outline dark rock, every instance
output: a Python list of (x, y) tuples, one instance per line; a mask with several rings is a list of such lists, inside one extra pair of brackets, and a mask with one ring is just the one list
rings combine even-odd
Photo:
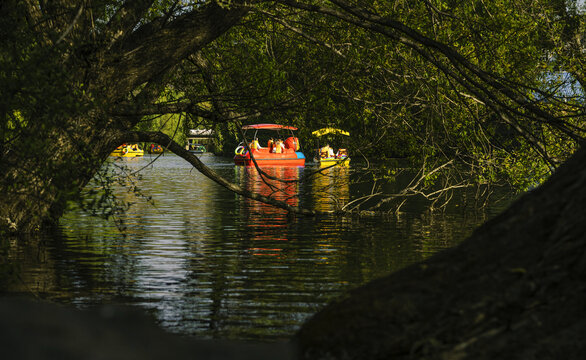
[(221, 360), (228, 359), (254, 360), (265, 359), (294, 359), (293, 347), (288, 343), (252, 343), (214, 340), (198, 340), (167, 333), (156, 326), (152, 320), (134, 310), (110, 306), (103, 307), (99, 310), (81, 311), (46, 302), (17, 298), (0, 298), (0, 358), (9, 360), (56, 359), (62, 360), (73, 359), (111, 360), (190, 359)]

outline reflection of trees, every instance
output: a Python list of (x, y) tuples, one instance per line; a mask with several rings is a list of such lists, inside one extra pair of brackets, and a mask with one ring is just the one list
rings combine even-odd
[[(10, 291), (29, 291), (43, 293), (50, 297), (61, 296), (58, 292), (67, 292), (67, 297), (86, 296), (90, 292), (93, 298), (110, 298), (132, 296), (135, 291), (142, 291), (140, 281), (150, 282), (149, 286), (163, 288), (169, 284), (159, 284), (151, 279), (144, 280), (144, 274), (157, 271), (169, 274), (183, 272), (182, 265), (176, 258), (184, 258), (187, 252), (203, 258), (209, 244), (201, 238), (208, 232), (215, 220), (221, 228), (221, 219), (220, 215), (210, 218), (210, 214), (216, 213), (215, 192), (219, 189), (213, 182), (187, 167), (174, 165), (169, 156), (161, 160), (141, 171), (141, 177), (126, 178), (123, 173), (113, 190), (118, 201), (132, 204), (126, 213), (120, 214), (122, 227), (113, 222), (86, 215), (78, 208), (71, 209), (62, 219), (63, 238), (54, 234), (46, 246), (31, 246), (31, 254), (23, 253), (23, 249), (11, 250), (11, 256), (21, 263), (23, 285), (15, 284)], [(125, 169), (127, 174), (142, 168), (151, 161), (147, 157), (124, 159)], [(154, 203), (137, 196), (134, 187), (140, 187), (141, 193), (152, 196)], [(98, 189), (99, 184), (91, 183), (87, 188)], [(166, 256), (160, 256), (163, 248)], [(206, 218), (205, 222), (200, 221), (202, 217)], [(60, 276), (53, 276), (56, 271)], [(180, 280), (177, 276), (174, 281)]]
[[(210, 337), (263, 338), (286, 337), (295, 332), (299, 325), (328, 301), (346, 289), (400, 269), (427, 256), (430, 252), (453, 245), (450, 241), (471, 230), (473, 219), (450, 219), (415, 216), (409, 213), (383, 220), (370, 218), (323, 216), (314, 218), (289, 217), (284, 210), (246, 199), (236, 197), (190, 169), (167, 162), (173, 157), (167, 157), (144, 172), (139, 184), (146, 194), (153, 196), (155, 206), (136, 199), (124, 189), (117, 189), (124, 200), (135, 202), (126, 215), (127, 229), (121, 234), (114, 224), (74, 213), (64, 221), (67, 237), (50, 243), (52, 248), (40, 250), (37, 262), (27, 261), (26, 283), (39, 285), (38, 290), (75, 301), (83, 306), (96, 302), (129, 302), (153, 311), (163, 327), (171, 331)], [(344, 200), (348, 195), (348, 169), (334, 169), (309, 184), (263, 183), (255, 169), (229, 166), (222, 168), (225, 175), (234, 173), (243, 187), (286, 200), (293, 204), (310, 201), (329, 209), (337, 204), (332, 197)], [(272, 177), (298, 179), (304, 170), (297, 168), (264, 168)], [(372, 185), (352, 183), (352, 191), (367, 191)], [(298, 191), (304, 196), (297, 200)], [(143, 166), (137, 161), (136, 169)]]
[(0, 291), (10, 290), (11, 292), (33, 294), (36, 296), (46, 296), (50, 294), (54, 296), (60, 296), (69, 291), (65, 286), (59, 287), (59, 278), (55, 271), (55, 260), (51, 255), (50, 251), (44, 246), (44, 239), (30, 237), (26, 240), (18, 239), (5, 238), (0, 241)]

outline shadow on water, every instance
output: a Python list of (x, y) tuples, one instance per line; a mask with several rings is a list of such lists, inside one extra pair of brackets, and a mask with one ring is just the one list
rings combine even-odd
[[(171, 332), (204, 338), (255, 339), (282, 339), (290, 337), (304, 321), (331, 300), (349, 289), (423, 259), (439, 250), (456, 245), (486, 218), (464, 211), (452, 211), (437, 215), (423, 215), (421, 211), (408, 212), (387, 220), (331, 217), (289, 217), (285, 211), (238, 196), (222, 188), (192, 169), (181, 158), (166, 155), (144, 169), (138, 185), (143, 192), (153, 197), (154, 205), (132, 198), (132, 194), (122, 188), (117, 189), (117, 195), (135, 203), (123, 216), (125, 228), (120, 231), (113, 222), (89, 216), (78, 209), (71, 210), (61, 221), (61, 235), (38, 240), (31, 244), (13, 241), (5, 249), (6, 257), (19, 264), (17, 280), (3, 285), (9, 293), (27, 293), (84, 308), (102, 304), (128, 305), (149, 312), (163, 328)], [(233, 166), (230, 160), (207, 155), (201, 159), (223, 176), (253, 191), (274, 196), (291, 204), (329, 211), (362, 190), (351, 181), (352, 169), (332, 169), (331, 176), (317, 176), (306, 182), (273, 187), (261, 181), (255, 169)], [(311, 168), (275, 168), (265, 169), (271, 175), (289, 179), (299, 179)], [(152, 160), (146, 157), (126, 162), (129, 169), (140, 169)]]

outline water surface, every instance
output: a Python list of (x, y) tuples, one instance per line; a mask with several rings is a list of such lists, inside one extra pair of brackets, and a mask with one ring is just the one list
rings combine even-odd
[[(440, 250), (457, 244), (486, 218), (460, 209), (431, 217), (416, 207), (392, 219), (288, 216), (285, 211), (237, 196), (204, 177), (178, 156), (165, 155), (150, 165), (151, 157), (120, 160), (130, 172), (141, 169), (141, 179), (127, 182), (152, 198), (152, 203), (136, 197), (127, 187), (115, 187), (119, 198), (134, 203), (120, 219), (121, 224), (92, 217), (78, 209), (72, 209), (62, 220), (63, 235), (28, 247), (13, 245), (11, 256), (22, 262), (20, 280), (12, 286), (12, 291), (22, 291), (82, 308), (111, 303), (128, 305), (148, 311), (163, 328), (176, 333), (208, 338), (259, 339), (267, 340), (290, 337), (305, 320), (334, 298), (349, 289), (417, 262)], [(251, 190), (274, 196), (291, 204), (324, 210), (333, 209), (339, 201), (346, 202), (369, 185), (351, 184), (353, 169), (334, 169), (326, 176), (317, 176), (306, 182), (273, 188), (259, 180), (256, 170), (233, 166), (231, 160), (204, 154), (202, 160), (223, 176)], [(301, 178), (314, 167), (301, 168), (274, 168), (266, 170), (272, 175), (290, 179)]]

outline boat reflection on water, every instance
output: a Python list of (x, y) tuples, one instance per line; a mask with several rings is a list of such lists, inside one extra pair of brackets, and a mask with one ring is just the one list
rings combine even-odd
[[(252, 234), (250, 238), (253, 242), (248, 249), (253, 255), (275, 256), (282, 257), (283, 246), (281, 242), (290, 240), (288, 228), (289, 222), (288, 211), (280, 208), (247, 198), (240, 198), (241, 209), (240, 213), (247, 217), (242, 222)], [(263, 177), (255, 167), (246, 167), (236, 166), (234, 169), (242, 187), (252, 192), (283, 201), (292, 206), (299, 206), (299, 182), (283, 182), (271, 179), (265, 176)], [(271, 176), (281, 180), (299, 180), (303, 167), (277, 166), (279, 167), (263, 167), (262, 171)]]
[[(253, 235), (249, 238), (255, 242), (250, 244), (248, 250), (254, 255), (265, 255), (283, 257), (284, 241), (292, 240), (289, 233), (290, 218), (286, 210), (257, 201), (246, 198), (240, 198), (240, 212), (245, 218), (241, 221), (247, 232)], [(311, 177), (311, 190), (314, 210), (326, 212), (337, 210), (348, 202), (350, 193), (349, 184), (349, 175), (350, 169), (346, 167), (335, 166), (330, 168), (325, 168)], [(242, 167), (236, 166), (235, 172), (241, 186), (252, 192), (283, 201), (292, 206), (300, 206), (299, 201), (300, 182), (283, 182), (261, 176), (255, 167)], [(300, 167), (265, 167), (261, 170), (270, 176), (283, 180), (299, 180), (304, 168)]]
[(314, 202), (314, 206), (315, 210), (324, 212), (337, 210), (344, 206), (349, 201), (349, 176), (350, 168), (343, 166), (335, 166), (327, 168), (321, 169), (319, 173), (315, 174), (312, 178), (312, 194)]

